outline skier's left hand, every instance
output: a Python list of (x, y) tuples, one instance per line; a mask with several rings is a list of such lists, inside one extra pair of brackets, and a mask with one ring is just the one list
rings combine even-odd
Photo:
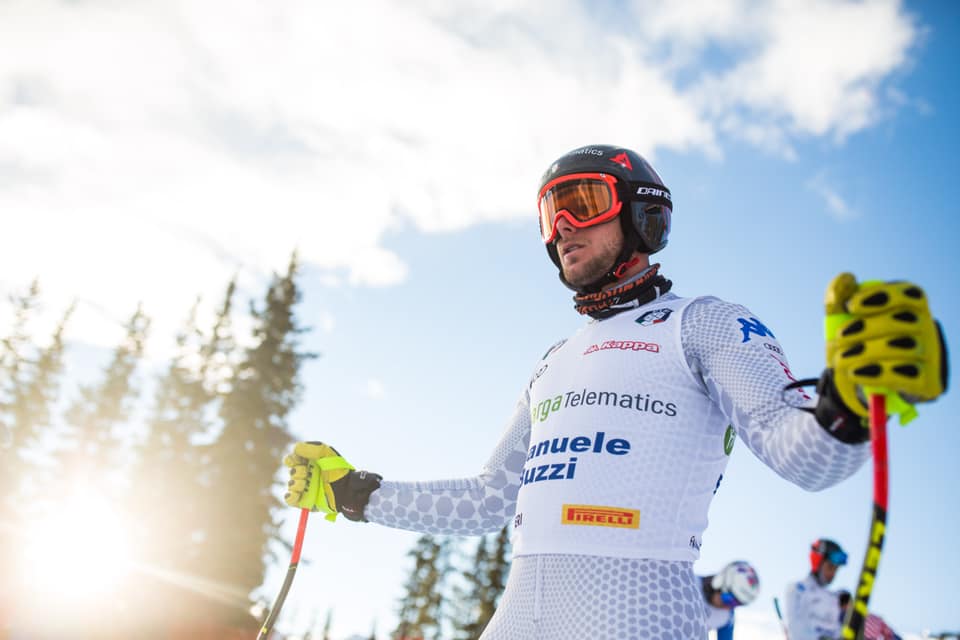
[(895, 394), (903, 411), (892, 408), (892, 412), (901, 413), (901, 422), (913, 403), (931, 401), (943, 394), (947, 384), (947, 361), (943, 335), (938, 322), (932, 317), (924, 291), (917, 285), (906, 282), (870, 282), (858, 283), (852, 274), (844, 273), (833, 279), (826, 292), (826, 346), (827, 368), (833, 370), (833, 381), (844, 405), (859, 416), (869, 415), (864, 388)]

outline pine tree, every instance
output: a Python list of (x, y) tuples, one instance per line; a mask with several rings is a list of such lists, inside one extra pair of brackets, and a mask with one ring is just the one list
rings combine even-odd
[(65, 446), (58, 454), (74, 487), (89, 486), (94, 490), (103, 490), (117, 476), (123, 477), (125, 468), (123, 459), (133, 442), (134, 433), (129, 424), (139, 390), (135, 377), (137, 367), (142, 356), (150, 321), (139, 305), (125, 325), (124, 339), (114, 350), (111, 361), (97, 384), (81, 386), (80, 397), (67, 412), (68, 433)]
[(492, 617), (504, 588), (509, 569), (509, 538), (506, 526), (493, 539), (486, 535), (478, 541), (472, 564), (463, 572), (462, 577), (468, 587), (455, 590), (457, 606), (454, 639), (459, 640), (477, 640), (480, 636)]
[(504, 526), (498, 533), (493, 542), (493, 550), (490, 560), (486, 583), (486, 592), (484, 600), (485, 604), (481, 611), (480, 622), (484, 625), (478, 629), (481, 634), (495, 612), (505, 588), (509, 574), (511, 559), (511, 548), (508, 527)]
[(232, 330), (232, 316), (236, 286), (236, 279), (232, 279), (228, 284), (222, 303), (218, 310), (209, 338), (204, 343), (200, 352), (200, 376), (208, 393), (215, 395), (226, 391), (229, 387), (229, 381), (233, 374), (235, 366), (233, 360), (236, 350), (236, 346)]
[(9, 501), (17, 496), (21, 480), (29, 469), (22, 456), (27, 451), (38, 446), (41, 434), (50, 424), (61, 380), (64, 352), (63, 333), (73, 309), (72, 304), (65, 312), (55, 330), (48, 345), (44, 348), (36, 347), (28, 335), (26, 327), (35, 311), (38, 294), (37, 285), (35, 281), (27, 294), (14, 300), (16, 307), (13, 332), (2, 341), (3, 348), (0, 352), (0, 454), (0, 484), (7, 492), (0, 504), (0, 516), (6, 521), (13, 517)]
[[(114, 350), (110, 361), (97, 382), (80, 388), (80, 397), (71, 404), (65, 415), (66, 423), (58, 432), (54, 445), (48, 448), (47, 463), (56, 473), (46, 473), (37, 477), (47, 483), (33, 482), (31, 488), (44, 496), (55, 496), (57, 500), (70, 504), (90, 498), (114, 505), (120, 504), (131, 481), (127, 472), (134, 433), (134, 406), (139, 390), (135, 374), (142, 355), (149, 321), (139, 306), (126, 323), (124, 339)], [(116, 637), (107, 628), (119, 628), (128, 623), (125, 615), (129, 610), (128, 593), (117, 593), (110, 604), (113, 611), (109, 622), (93, 616), (76, 624), (90, 625), (90, 635), (106, 639)], [(48, 622), (54, 626), (67, 624), (65, 620), (51, 618)], [(58, 347), (53, 347), (49, 360), (56, 363)], [(63, 634), (63, 628), (57, 627), (57, 634)]]
[[(21, 486), (23, 466), (20, 456), (20, 451), (15, 442), (20, 437), (15, 422), (15, 400), (22, 386), (23, 372), (29, 338), (27, 326), (37, 304), (38, 287), (35, 281), (24, 295), (10, 295), (9, 301), (13, 307), (13, 320), (10, 333), (0, 341), (0, 521), (7, 526), (0, 526), (0, 565), (6, 567), (15, 566), (15, 550), (18, 546), (11, 538), (16, 532), (19, 521), (17, 513), (19, 487)], [(0, 616), (15, 610), (16, 578), (10, 571), (2, 571), (0, 575)], [(4, 635), (5, 621), (0, 621), (0, 636)]]
[(29, 379), (14, 396), (13, 409), (13, 419), (14, 431), (13, 446), (17, 449), (31, 449), (40, 445), (41, 432), (51, 424), (53, 411), (57, 402), (64, 365), (64, 347), (63, 334), (74, 309), (72, 304), (65, 312), (55, 329), (48, 346), (40, 350), (36, 359), (29, 362), (31, 368)]
[[(171, 616), (184, 625), (203, 618), (208, 595), (206, 588), (200, 593), (188, 587), (201, 550), (198, 540), (205, 534), (206, 496), (203, 483), (205, 468), (202, 448), (196, 443), (211, 430), (210, 408), (215, 398), (215, 385), (208, 380), (211, 370), (226, 356), (220, 351), (231, 344), (223, 338), (228, 334), (230, 309), (234, 288), (232, 282), (208, 340), (196, 323), (200, 299), (191, 308), (187, 321), (177, 334), (175, 354), (156, 386), (152, 411), (131, 475), (137, 478), (137, 489), (127, 511), (136, 515), (139, 556), (147, 569), (135, 591), (141, 604), (138, 630), (140, 634), (153, 633), (168, 626)], [(151, 601), (166, 603), (162, 609), (150, 606)]]
[(324, 621), (322, 640), (331, 640), (330, 634), (332, 627), (332, 609), (328, 609), (326, 614), (325, 623)]
[(405, 592), (400, 602), (398, 615), (399, 623), (392, 636), (396, 640), (411, 640), (415, 639), (436, 640), (442, 637), (447, 610), (443, 594), (445, 590), (447, 578), (451, 570), (449, 558), (451, 550), (451, 544), (448, 538), (422, 535), (408, 555), (413, 558), (413, 569), (404, 586)]
[(28, 330), (28, 326), (36, 311), (39, 293), (39, 284), (35, 280), (24, 295), (11, 295), (9, 300), (13, 307), (13, 323), (9, 334), (0, 341), (0, 485), (5, 493), (0, 495), (0, 515), (8, 516), (6, 509), (12, 506), (19, 485), (21, 470), (20, 449), (28, 437), (18, 427), (17, 408), (18, 398), (22, 397), (27, 384), (29, 351), (32, 344)]
[(486, 587), (486, 578), (490, 557), (489, 540), (487, 535), (478, 539), (472, 561), (462, 573), (461, 577), (467, 587), (458, 585), (453, 588), (454, 598), (456, 605), (454, 616), (454, 640), (476, 640), (483, 628), (481, 620), (483, 618)]
[[(303, 393), (299, 377), (301, 365), (315, 355), (299, 350), (299, 337), (305, 331), (295, 319), (294, 308), (301, 298), (295, 281), (298, 265), (294, 254), (284, 277), (275, 276), (269, 287), (261, 308), (251, 305), (254, 327), (253, 344), (234, 369), (220, 406), (221, 434), (207, 450), (213, 520), (204, 542), (202, 562), (206, 575), (219, 584), (226, 585), (234, 594), (250, 594), (263, 582), (266, 558), (271, 554), (270, 542), (278, 537), (279, 522), (274, 519), (274, 510), (282, 505), (274, 491), (283, 454), (293, 440), (287, 426), (287, 418)], [(236, 626), (251, 625), (247, 605), (222, 609), (217, 615), (223, 622)]]
[[(32, 449), (40, 446), (43, 430), (49, 427), (60, 384), (64, 353), (63, 332), (72, 311), (72, 306), (65, 312), (46, 348), (38, 348), (29, 337), (28, 326), (35, 313), (39, 296), (39, 288), (35, 280), (25, 295), (13, 297), (14, 319), (11, 333), (0, 342), (0, 489), (0, 562), (0, 566), (9, 567), (15, 563), (15, 550), (20, 546), (9, 539), (20, 527), (24, 515), (19, 510), (24, 503), (23, 486), (32, 469), (24, 455)], [(10, 583), (16, 579), (11, 571), (0, 572), (0, 599), (4, 600), (15, 592)], [(0, 613), (13, 604), (0, 601)]]

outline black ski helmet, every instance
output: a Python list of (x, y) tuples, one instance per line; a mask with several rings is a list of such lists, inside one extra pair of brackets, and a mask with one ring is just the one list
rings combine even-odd
[[(625, 205), (629, 203), (629, 214), (625, 216), (626, 208), (618, 215), (624, 235), (624, 246), (621, 254), (605, 278), (584, 289), (591, 292), (617, 279), (613, 272), (620, 264), (625, 263), (634, 250), (648, 254), (656, 253), (666, 246), (671, 224), (672, 204), (671, 194), (654, 168), (641, 156), (632, 150), (612, 145), (589, 145), (572, 150), (555, 161), (542, 176), (538, 189), (538, 194), (548, 182), (562, 176), (577, 173), (604, 173), (616, 177), (617, 196)], [(555, 241), (546, 245), (549, 257), (560, 270), (560, 279), (569, 287), (579, 291), (564, 279)]]
[(818, 574), (825, 560), (827, 560), (838, 566), (846, 565), (847, 559), (847, 555), (840, 545), (831, 539), (822, 538), (812, 542), (810, 554), (811, 573)]

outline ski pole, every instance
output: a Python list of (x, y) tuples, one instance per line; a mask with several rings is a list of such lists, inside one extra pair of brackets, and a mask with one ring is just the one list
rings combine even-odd
[(789, 640), (789, 634), (787, 630), (785, 622), (782, 615), (778, 598), (774, 596), (773, 602), (777, 617), (780, 623), (782, 629), (787, 640)]
[(280, 591), (258, 635), (256, 640), (267, 640), (268, 637), (279, 614), (291, 585), (298, 566), (305, 532), (307, 521), (310, 510), (305, 508), (301, 510), (296, 536), (292, 551), (290, 564)]
[(874, 472), (874, 491), (872, 517), (868, 545), (861, 570), (856, 592), (846, 614), (841, 636), (843, 640), (855, 640), (863, 637), (863, 627), (868, 611), (868, 603), (875, 581), (885, 535), (888, 500), (888, 474), (886, 397), (881, 393), (871, 393), (869, 397), (869, 415)]

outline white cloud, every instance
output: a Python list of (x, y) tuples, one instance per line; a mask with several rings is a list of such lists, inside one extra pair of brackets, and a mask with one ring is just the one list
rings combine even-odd
[(829, 183), (825, 175), (822, 173), (815, 176), (807, 182), (807, 188), (814, 192), (823, 199), (829, 213), (836, 219), (840, 221), (854, 220), (860, 217), (860, 212), (850, 205), (845, 198), (841, 196), (833, 185)]
[(908, 63), (909, 51), (921, 32), (897, 0), (859, 3), (818, 0), (807, 2), (744, 2), (732, 0), (719, 5), (728, 9), (701, 15), (700, 33), (722, 45), (741, 49), (728, 69), (710, 73), (691, 91), (706, 111), (722, 116), (731, 112), (749, 114), (727, 131), (755, 142), (749, 135), (754, 128), (744, 128), (739, 123), (751, 121), (775, 125), (773, 135), (830, 136), (839, 140), (874, 123), (882, 112), (880, 85), (885, 78)]
[[(0, 5), (0, 188), (0, 288), (20, 287), (37, 275), (54, 302), (76, 297), (103, 305), (115, 321), (129, 314), (140, 300), (158, 320), (156, 333), (170, 336), (166, 309), (180, 314), (198, 292), (215, 298), (232, 274), (251, 287), (285, 265), (294, 247), (324, 282), (385, 287), (407, 278), (406, 262), (384, 246), (384, 235), (403, 227), (428, 232), (462, 229), (477, 222), (530, 216), (532, 191), (543, 168), (562, 152), (586, 142), (620, 142), (652, 156), (663, 147), (718, 155), (728, 135), (788, 156), (797, 135), (840, 139), (874, 123), (883, 106), (907, 99), (882, 85), (906, 60), (919, 29), (893, 0), (869, 3), (760, 1), (591, 3), (562, 0), (547, 5), (532, 0), (321, 3), (302, 0), (271, 4), (248, 0), (209, 2), (11, 0)], [(112, 343), (101, 328), (87, 322), (85, 338)]]

